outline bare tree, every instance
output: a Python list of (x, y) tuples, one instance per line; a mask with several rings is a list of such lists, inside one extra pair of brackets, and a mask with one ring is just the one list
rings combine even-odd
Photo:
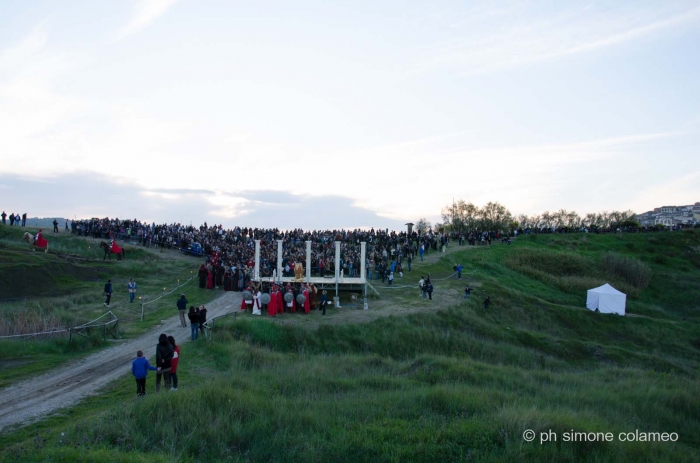
[(431, 223), (424, 218), (420, 218), (417, 224), (416, 225), (416, 231), (421, 235), (425, 234), (431, 227)]

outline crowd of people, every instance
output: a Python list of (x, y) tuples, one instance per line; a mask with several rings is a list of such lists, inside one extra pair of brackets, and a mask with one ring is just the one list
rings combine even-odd
[[(272, 277), (277, 267), (277, 239), (283, 242), (282, 276), (293, 276), (298, 265), (304, 268), (310, 265), (312, 276), (335, 275), (335, 241), (341, 241), (340, 265), (339, 272), (348, 277), (359, 277), (364, 264), (367, 278), (391, 282), (395, 275), (402, 277), (405, 271), (412, 272), (412, 262), (419, 257), (423, 259), (426, 252), (444, 249), (452, 238), (449, 234), (434, 233), (431, 229), (421, 234), (414, 230), (410, 233), (385, 230), (309, 230), (297, 229), (285, 231), (250, 227), (236, 227), (226, 230), (220, 225), (203, 225), (199, 227), (176, 224), (150, 224), (136, 220), (103, 219), (73, 220), (71, 232), (77, 235), (103, 239), (116, 238), (139, 245), (185, 250), (194, 243), (199, 244), (206, 259), (199, 271), (200, 287), (213, 289), (219, 287), (227, 290), (242, 291), (248, 286), (255, 264), (255, 240), (261, 240), (260, 264), (261, 278)], [(311, 261), (306, 263), (306, 241), (311, 241)], [(361, 242), (367, 242), (365, 262), (361, 262)]]
[(20, 226), (20, 222), (22, 227), (26, 227), (27, 212), (21, 215), (14, 213), (12, 213), (8, 216), (4, 210), (0, 215), (3, 225), (7, 224), (6, 220), (9, 219), (9, 226)]

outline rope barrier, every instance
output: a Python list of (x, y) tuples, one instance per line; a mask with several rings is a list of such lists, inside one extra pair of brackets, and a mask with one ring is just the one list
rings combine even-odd
[[(86, 328), (90, 328), (105, 325), (103, 324), (93, 325), (93, 323), (100, 320), (106, 316), (111, 314), (113, 319), (106, 322), (107, 323), (118, 320), (118, 317), (110, 310), (109, 311), (97, 318), (79, 326), (68, 328), (63, 328), (58, 330), (30, 333), (15, 335), (6, 335), (0, 336), (1, 339), (38, 336), (43, 334), (67, 332), (74, 330)], [(143, 304), (144, 306), (153, 303), (183, 287), (190, 283), (195, 279), (195, 275), (193, 275), (183, 283), (178, 285), (175, 289), (158, 297), (158, 298)], [(125, 304), (129, 297), (110, 305), (110, 309), (130, 310), (138, 313), (138, 309), (133, 309), (127, 305), (123, 307), (117, 307), (121, 304)]]
[(148, 302), (144, 302), (143, 304), (144, 306), (150, 304), (151, 304), (169, 295), (193, 281), (195, 277), (193, 276), (185, 282), (179, 285), (169, 292), (163, 294), (155, 299), (152, 300)]
[(111, 314), (113, 316), (112, 317), (116, 318), (116, 316), (110, 311), (108, 311), (108, 312), (97, 318), (91, 321), (79, 326), (73, 327), (73, 329), (77, 329), (87, 327), (89, 327), (92, 323), (97, 321), (105, 317), (106, 316)]
[(45, 334), (51, 334), (56, 333), (67, 332), (70, 330), (66, 329), (59, 329), (61, 330), (56, 330), (48, 331), (33, 333), (14, 335), (8, 335), (0, 336), (0, 339), (7, 338), (23, 337), (34, 336)]

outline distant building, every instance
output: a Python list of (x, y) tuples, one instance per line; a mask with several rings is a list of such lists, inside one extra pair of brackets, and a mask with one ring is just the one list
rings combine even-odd
[(663, 206), (636, 216), (637, 221), (643, 226), (653, 226), (659, 224), (669, 227), (677, 225), (695, 225), (700, 223), (700, 202), (696, 202), (694, 205), (680, 206)]

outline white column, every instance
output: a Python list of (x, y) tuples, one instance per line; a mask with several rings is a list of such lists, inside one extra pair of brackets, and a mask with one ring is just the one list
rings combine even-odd
[(282, 271), (283, 249), (283, 240), (277, 240), (278, 245), (277, 254), (277, 275), (278, 281), (281, 281), (282, 275)]
[(360, 271), (360, 277), (362, 282), (366, 282), (366, 268), (365, 264), (366, 256), (366, 242), (361, 242), (361, 250)]
[(260, 281), (260, 240), (255, 240), (255, 260), (254, 273), (253, 280), (256, 281)]
[(306, 282), (308, 283), (310, 282), (311, 274), (311, 241), (306, 241)]
[(336, 283), (338, 282), (340, 274), (340, 242), (336, 240), (335, 245), (335, 279)]

